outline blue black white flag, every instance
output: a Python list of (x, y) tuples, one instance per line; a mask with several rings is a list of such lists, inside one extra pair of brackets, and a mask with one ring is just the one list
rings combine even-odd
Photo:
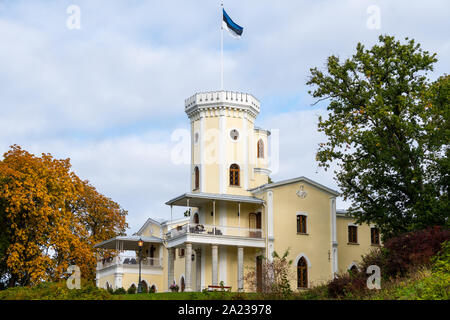
[(228, 15), (224, 9), (223, 10), (223, 19), (222, 26), (223, 28), (228, 30), (232, 36), (237, 37), (235, 38), (240, 38), (243, 32), (243, 28), (235, 23)]

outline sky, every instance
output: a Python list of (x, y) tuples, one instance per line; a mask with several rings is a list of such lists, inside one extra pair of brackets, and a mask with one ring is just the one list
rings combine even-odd
[[(148, 217), (170, 219), (170, 208), (163, 203), (189, 190), (189, 165), (173, 163), (171, 153), (179, 141), (174, 140), (173, 132), (189, 129), (189, 121), (184, 111), (184, 100), (197, 92), (211, 91), (220, 89), (220, 36), (221, 14), (219, 0), (126, 0), (0, 0), (0, 154), (6, 152), (10, 145), (17, 144), (33, 154), (50, 153), (57, 158), (70, 158), (73, 169), (81, 178), (87, 179), (103, 194), (111, 198), (128, 211), (129, 234), (136, 232)], [(224, 88), (230, 90), (251, 93), (261, 102), (261, 111), (256, 121), (257, 126), (279, 132), (279, 170), (271, 176), (274, 181), (305, 176), (338, 191), (333, 171), (319, 168), (315, 156), (319, 143), (325, 141), (325, 136), (317, 131), (318, 115), (327, 115), (326, 102), (313, 106), (314, 100), (308, 93), (307, 83), (310, 68), (317, 67), (323, 69), (328, 56), (336, 55), (343, 59), (351, 57), (359, 41), (368, 47), (376, 43), (380, 34), (390, 34), (400, 39), (413, 38), (426, 50), (437, 53), (438, 61), (430, 78), (435, 79), (450, 70), (450, 2), (446, 0), (308, 0), (269, 1), (265, 0), (224, 0), (224, 6), (231, 18), (245, 29), (240, 40), (224, 34)], [(337, 209), (346, 209), (350, 203), (338, 198)], [(182, 216), (182, 210), (174, 210), (174, 218)]]

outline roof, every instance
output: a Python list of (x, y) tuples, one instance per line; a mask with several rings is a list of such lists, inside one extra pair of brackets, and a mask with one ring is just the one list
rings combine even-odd
[(133, 235), (140, 235), (145, 229), (148, 225), (152, 223), (153, 224), (160, 226), (163, 222), (162, 220), (161, 222), (151, 218), (148, 218), (141, 228)]
[(127, 250), (138, 250), (137, 241), (141, 240), (145, 243), (162, 243), (162, 239), (152, 236), (151, 237), (145, 236), (117, 236), (94, 245), (94, 248), (112, 249), (116, 249), (119, 243), (123, 243), (123, 247), (120, 249)]
[(251, 196), (232, 195), (224, 194), (202, 193), (186, 193), (166, 202), (166, 205), (184, 206), (188, 206), (187, 201), (189, 198), (189, 206), (196, 207), (206, 203), (214, 200), (221, 201), (228, 201), (246, 203), (263, 204), (264, 200)]
[(285, 180), (284, 180), (277, 182), (265, 184), (259, 187), (252, 189), (248, 190), (253, 193), (257, 193), (269, 189), (284, 186), (284, 185), (296, 183), (301, 182), (305, 182), (314, 186), (322, 190), (335, 196), (339, 196), (341, 194), (337, 191), (332, 189), (325, 186), (306, 177), (302, 176), (301, 177)]

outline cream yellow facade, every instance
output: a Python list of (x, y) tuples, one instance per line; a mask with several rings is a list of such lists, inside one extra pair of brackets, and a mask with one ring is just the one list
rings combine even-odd
[[(258, 287), (261, 281), (261, 256), (271, 260), (275, 251), (281, 255), (289, 249), (289, 259), (293, 261), (291, 286), (300, 289), (309, 288), (322, 283), (358, 264), (362, 256), (373, 248), (374, 231), (367, 225), (356, 226), (353, 219), (344, 213), (336, 210), (336, 199), (338, 192), (305, 177), (269, 183), (270, 168), (274, 159), (269, 155), (270, 131), (255, 127), (255, 120), (260, 111), (260, 102), (250, 94), (224, 91), (197, 93), (185, 101), (185, 111), (191, 123), (191, 178), (189, 191), (165, 203), (170, 206), (182, 206), (187, 208), (190, 216), (174, 221), (157, 221), (150, 218), (134, 236), (112, 239), (96, 246), (123, 251), (127, 248), (136, 251), (136, 244), (139, 239), (144, 243), (142, 251), (147, 262), (141, 265), (141, 278), (147, 287), (153, 286), (158, 291), (168, 291), (175, 282), (182, 290), (196, 291), (224, 286), (236, 291), (254, 289), (243, 279), (249, 271), (256, 270)], [(97, 270), (97, 284), (104, 288), (107, 282), (115, 288), (138, 285), (137, 263), (128, 265), (119, 259), (110, 266), (99, 263)]]

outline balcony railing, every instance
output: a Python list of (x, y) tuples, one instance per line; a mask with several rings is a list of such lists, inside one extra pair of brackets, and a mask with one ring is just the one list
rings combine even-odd
[[(124, 257), (116, 256), (116, 257), (99, 261), (98, 260), (97, 268), (103, 269), (104, 268), (114, 265), (134, 265), (138, 266), (139, 262), (139, 258), (129, 257)], [(160, 258), (156, 258), (144, 257), (142, 259), (141, 266), (144, 267), (146, 266), (151, 267), (161, 267), (161, 263)]]
[(170, 230), (166, 235), (168, 239), (176, 237), (185, 234), (192, 234), (224, 236), (246, 237), (249, 238), (262, 238), (262, 229), (252, 228), (244, 228), (240, 227), (228, 226), (197, 224), (188, 223), (183, 225), (176, 227)]

